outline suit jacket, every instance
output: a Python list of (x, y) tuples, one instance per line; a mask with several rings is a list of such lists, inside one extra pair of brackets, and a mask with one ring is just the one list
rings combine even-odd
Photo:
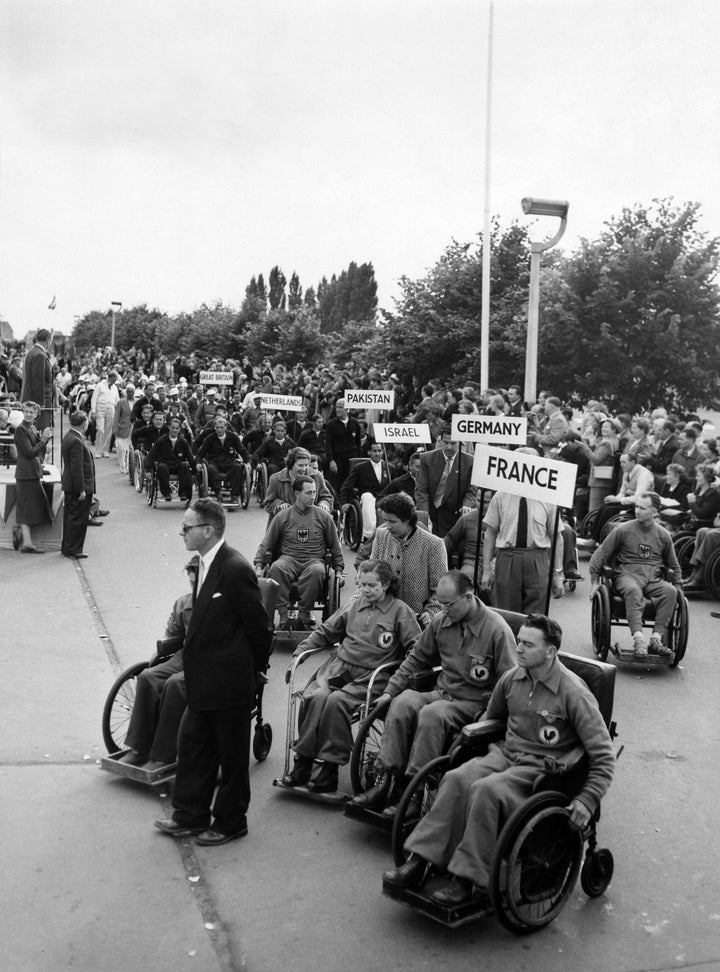
[[(442, 508), (456, 520), (462, 507), (473, 507), (475, 491), (471, 484), (473, 459), (468, 453), (459, 452), (456, 456), (445, 490)], [(429, 512), (432, 517), (435, 512), (434, 498), (445, 467), (445, 458), (442, 448), (421, 454), (418, 475), (415, 486), (415, 499), (418, 510)]]
[(53, 393), (52, 368), (47, 354), (41, 345), (35, 344), (28, 351), (25, 357), (23, 369), (23, 377), (21, 393), (21, 402), (33, 401), (42, 407), (47, 408), (51, 407), (53, 403)]
[(23, 422), (15, 429), (15, 443), (17, 451), (17, 459), (15, 473), (15, 480), (42, 480), (42, 464), (46, 451), (46, 444), (33, 427)]
[(415, 481), (408, 471), (402, 475), (391, 480), (385, 488), (380, 493), (380, 498), (400, 492), (406, 492), (411, 498), (415, 499)]
[(267, 666), (272, 635), (267, 614), (263, 606), (258, 580), (248, 561), (237, 551), (223, 543), (213, 560), (196, 599), (184, 643), (184, 667), (189, 708), (194, 711), (212, 711), (252, 704), (255, 694), (257, 672), (264, 671)]
[(328, 422), (325, 430), (326, 434), (326, 454), (329, 461), (346, 460), (360, 455), (360, 426), (356, 419), (350, 416), (345, 424), (337, 417)]
[(194, 465), (195, 461), (192, 449), (185, 437), (180, 434), (173, 445), (168, 433), (157, 438), (150, 451), (150, 461), (176, 465), (183, 462)]
[(390, 480), (386, 462), (381, 461), (381, 480), (378, 479), (369, 459), (367, 461), (357, 462), (341, 487), (340, 502), (347, 502), (352, 489), (357, 489), (360, 494), (368, 492), (377, 497), (384, 488), (389, 484)]
[(61, 479), (61, 487), (64, 492), (76, 495), (83, 491), (92, 496), (95, 491), (95, 473), (94, 462), (91, 451), (81, 434), (71, 428), (64, 436), (61, 445), (62, 470)]

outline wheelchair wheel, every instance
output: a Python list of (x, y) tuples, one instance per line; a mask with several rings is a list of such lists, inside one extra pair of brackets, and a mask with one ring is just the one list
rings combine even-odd
[(673, 659), (670, 663), (670, 668), (675, 668), (683, 658), (686, 651), (689, 633), (689, 616), (687, 598), (679, 591), (676, 604), (668, 630), (668, 643), (674, 653)]
[(199, 498), (204, 498), (208, 496), (209, 488), (209, 480), (207, 466), (205, 463), (201, 463), (201, 466), (197, 473), (197, 486)]
[(255, 491), (257, 500), (260, 506), (264, 503), (265, 497), (267, 491), (268, 479), (267, 466), (263, 463), (258, 463), (256, 470)]
[(254, 758), (259, 762), (263, 762), (269, 754), (272, 743), (272, 727), (267, 723), (257, 724), (254, 730), (252, 746)]
[(343, 540), (350, 549), (354, 551), (358, 550), (362, 541), (362, 528), (361, 517), (358, 504), (351, 502), (345, 512), (343, 522)]
[(600, 543), (601, 543), (622, 523), (627, 521), (627, 516), (623, 514), (617, 514), (606, 521), (601, 528), (600, 537)]
[(438, 788), (450, 762), (450, 756), (446, 754), (432, 760), (415, 775), (404, 791), (398, 804), (393, 823), (392, 838), (392, 850), (395, 864), (400, 867), (405, 861), (407, 856), (404, 850), (404, 843), (410, 831), (416, 825), (420, 818), (408, 821), (407, 816), (408, 805), (417, 793), (421, 794), (421, 817), (425, 816), (433, 805)]
[(591, 628), (593, 649), (600, 661), (607, 661), (611, 638), (611, 612), (609, 592), (607, 586), (601, 585), (594, 593), (591, 604)]
[(130, 448), (128, 455), (128, 474), (130, 485), (134, 485), (135, 481), (135, 464), (136, 466), (135, 450)]
[(141, 672), (148, 668), (149, 662), (140, 662), (130, 667), (121, 673), (112, 685), (105, 702), (102, 715), (102, 735), (108, 753), (115, 753), (125, 748), (124, 743), (135, 698), (137, 678)]
[(147, 505), (153, 509), (157, 507), (157, 500), (158, 486), (157, 477), (154, 471), (150, 471), (147, 476), (145, 485)]
[(706, 562), (705, 573), (705, 585), (710, 595), (715, 599), (720, 600), (720, 550), (713, 552)]
[(604, 848), (594, 851), (588, 850), (580, 873), (581, 886), (586, 895), (591, 898), (599, 897), (605, 892), (611, 881), (614, 871), (614, 859), (611, 850)]
[(600, 508), (593, 509), (583, 519), (578, 529), (578, 537), (584, 539), (590, 539), (594, 531), (600, 512)]
[(376, 781), (377, 774), (376, 761), (379, 750), (384, 724), (384, 715), (376, 716), (374, 709), (360, 725), (353, 748), (350, 761), (350, 776), (353, 795), (364, 792), (372, 787)]
[(324, 622), (338, 610), (340, 606), (340, 600), (341, 578), (335, 574), (333, 569), (329, 576), (327, 596), (323, 605), (322, 620)]
[(134, 473), (134, 485), (136, 492), (141, 493), (144, 491), (145, 485), (145, 458), (142, 452), (137, 451), (135, 456)]
[(494, 857), (489, 890), (493, 909), (503, 926), (516, 934), (526, 934), (546, 926), (560, 913), (575, 885), (583, 858), (583, 838), (581, 832), (570, 827), (567, 795), (554, 791), (534, 794), (513, 813), (501, 831)]
[(252, 472), (251, 467), (247, 464), (243, 464), (243, 477), (240, 496), (242, 509), (247, 510), (250, 501)]
[(694, 569), (691, 560), (695, 550), (696, 539), (694, 535), (684, 537), (674, 545), (676, 554), (681, 570), (681, 577), (683, 582), (687, 582), (692, 575)]

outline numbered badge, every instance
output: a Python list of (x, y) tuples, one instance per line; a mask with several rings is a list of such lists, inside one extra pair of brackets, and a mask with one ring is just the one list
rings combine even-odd
[(297, 542), (302, 543), (307, 543), (309, 539), (309, 529), (298, 529), (296, 532), (296, 536)]

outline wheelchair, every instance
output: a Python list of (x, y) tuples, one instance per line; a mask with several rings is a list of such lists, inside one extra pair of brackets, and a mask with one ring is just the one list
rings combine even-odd
[[(145, 475), (145, 488), (147, 503), (150, 508), (156, 509), (158, 505), (158, 498), (160, 494), (158, 477), (157, 472), (157, 463), (148, 464)], [(171, 472), (169, 476), (170, 494), (172, 504), (182, 503), (183, 508), (187, 508), (191, 501), (191, 496), (184, 500), (180, 495), (179, 490), (179, 477), (177, 473)]]
[[(357, 551), (361, 545), (363, 537), (362, 510), (358, 489), (353, 489), (351, 495), (343, 505), (347, 507), (342, 515), (342, 538), (347, 547), (353, 551)], [(348, 470), (350, 474), (357, 464), (366, 460), (362, 458), (350, 458)]]
[(147, 468), (147, 461), (148, 455), (143, 449), (135, 449), (130, 451), (129, 456), (129, 475), (132, 483), (136, 491), (140, 494), (147, 491), (147, 478), (149, 471)]
[[(321, 621), (325, 621), (340, 608), (340, 592), (345, 580), (336, 575), (332, 565), (332, 556), (327, 552), (324, 557), (324, 575), (321, 593), (313, 608), (321, 612)], [(273, 651), (276, 647), (292, 651), (308, 636), (308, 631), (299, 627), (299, 618), (298, 595), (297, 586), (292, 584), (288, 604), (288, 629), (274, 630), (273, 641)], [(275, 558), (272, 554), (268, 553), (266, 557), (265, 568), (265, 574)]]
[[(442, 755), (431, 761), (413, 777), (402, 793), (394, 817), (385, 816), (381, 808), (360, 807), (348, 802), (344, 815), (392, 833), (394, 846), (399, 841), (400, 847), (420, 817), (410, 817), (409, 808), (416, 795), (420, 793), (421, 816), (429, 811), (441, 779), (447, 767), (447, 755)], [(378, 770), (376, 763), (384, 726), (386, 711), (378, 712), (377, 708), (369, 712), (359, 728), (350, 761), (351, 784), (354, 796), (369, 790), (377, 782)], [(438, 667), (430, 671), (420, 673), (412, 679), (409, 688), (422, 692), (432, 691), (441, 669)], [(508, 624), (516, 637), (525, 620), (526, 614), (493, 608)], [(455, 745), (456, 738), (451, 737), (448, 741), (448, 751)]]
[(251, 486), (251, 490), (254, 494), (259, 505), (262, 506), (265, 500), (269, 479), (267, 464), (263, 462), (258, 462), (252, 471)]
[[(628, 627), (624, 599), (612, 589), (613, 568), (607, 565), (603, 568), (600, 586), (593, 595), (591, 605), (591, 628), (593, 649), (600, 661), (605, 662), (610, 652), (623, 662), (653, 667), (667, 667), (676, 668), (685, 655), (689, 633), (689, 618), (687, 598), (678, 591), (675, 608), (668, 629), (668, 647), (672, 648), (673, 655), (662, 656), (650, 654), (638, 659), (630, 648), (624, 649), (618, 644), (611, 641), (611, 628), (612, 624)], [(654, 604), (647, 598), (643, 615), (643, 627), (652, 627), (655, 617)]]
[[(720, 600), (720, 549), (716, 549), (710, 555), (705, 563), (703, 582), (703, 586), (706, 592), (716, 600)], [(683, 583), (687, 584), (694, 571), (691, 559), (695, 552), (696, 540), (695, 535), (685, 537), (676, 544), (676, 553), (681, 569)], [(703, 593), (698, 589), (693, 587), (686, 591), (690, 594)]]
[[(512, 813), (502, 827), (496, 845), (488, 890), (489, 902), (473, 901), (457, 906), (446, 906), (433, 902), (434, 874), (422, 888), (400, 888), (383, 881), (383, 894), (406, 904), (447, 927), (454, 928), (493, 912), (505, 928), (520, 936), (542, 929), (557, 917), (571, 896), (579, 876), (583, 892), (592, 898), (601, 896), (610, 884), (614, 869), (613, 855), (608, 848), (598, 848), (597, 827), (600, 817), (600, 807), (592, 816), (586, 830), (582, 833), (570, 827), (568, 805), (582, 787), (587, 774), (587, 757), (583, 753), (561, 774), (546, 773), (536, 781), (533, 794)], [(433, 761), (418, 774), (417, 779), (424, 774), (427, 781), (441, 770), (453, 769), (472, 758), (486, 754), (491, 743), (503, 740), (505, 724), (496, 720), (464, 727), (458, 742), (447, 755)], [(595, 697), (612, 739), (617, 735), (616, 725), (611, 719), (614, 693), (615, 667), (560, 651), (557, 656), (570, 670), (582, 677)], [(404, 838), (394, 839), (393, 853), (396, 866), (405, 862)]]
[[(344, 803), (347, 798), (346, 794), (340, 791), (333, 793), (314, 793), (305, 787), (286, 787), (281, 780), (290, 771), (293, 754), (292, 745), (297, 737), (302, 713), (303, 692), (314, 673), (328, 654), (328, 649), (321, 647), (304, 651), (293, 660), (286, 672), (285, 680), (288, 687), (288, 704), (284, 770), (280, 778), (272, 780), (274, 786), (320, 802), (336, 804)], [(367, 687), (366, 697), (353, 716), (352, 723), (355, 727), (363, 725), (371, 706), (377, 680), (381, 673), (392, 673), (401, 663), (394, 661), (385, 663), (374, 669)], [(301, 684), (298, 668), (314, 655), (319, 664)], [(307, 632), (303, 632), (303, 637), (307, 637)]]
[[(101, 758), (101, 768), (113, 774), (125, 777), (154, 787), (171, 783), (176, 776), (177, 762), (170, 763), (156, 770), (151, 771), (119, 761), (128, 751), (125, 742), (136, 693), (137, 679), (143, 671), (169, 659), (182, 646), (183, 638), (164, 638), (157, 641), (156, 652), (150, 660), (135, 663), (120, 673), (109, 690), (103, 708), (101, 724), (103, 739), (108, 755)], [(271, 725), (263, 720), (263, 695), (267, 677), (263, 676), (264, 681), (257, 685), (255, 700), (251, 716), (255, 721), (252, 742), (253, 757), (259, 762), (263, 762), (269, 754), (273, 737)], [(273, 615), (277, 593), (277, 583), (267, 579), (259, 579), (263, 604), (271, 620)], [(182, 719), (178, 727), (178, 735), (182, 724)]]
[[(238, 496), (239, 502), (233, 503), (227, 475), (220, 470), (220, 501), (227, 510), (235, 510), (239, 508), (247, 509), (250, 501), (251, 483), (252, 473), (250, 464), (238, 461), (234, 464), (242, 469), (242, 479)], [(208, 462), (202, 461), (198, 463), (197, 476), (197, 483), (198, 495), (202, 498), (207, 497), (210, 493)]]

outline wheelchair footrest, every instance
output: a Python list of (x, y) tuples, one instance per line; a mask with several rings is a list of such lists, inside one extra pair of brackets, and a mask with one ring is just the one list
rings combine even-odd
[(383, 881), (383, 894), (406, 905), (446, 927), (453, 928), (461, 926), (491, 913), (488, 901), (471, 901), (458, 907), (449, 907), (435, 903), (430, 896), (432, 892), (439, 889), (448, 879), (429, 878), (422, 888), (400, 888)]
[(303, 798), (326, 804), (338, 806), (345, 804), (348, 797), (346, 793), (339, 791), (328, 793), (316, 793), (304, 787), (291, 787), (284, 785), (281, 779), (273, 779), (273, 786)]
[(352, 802), (348, 802), (345, 808), (344, 815), (351, 819), (357, 820), (376, 827), (389, 833), (393, 830), (394, 819), (383, 815), (382, 810), (356, 806)]
[(625, 664), (631, 664), (645, 667), (662, 668), (668, 667), (674, 659), (674, 655), (660, 655), (648, 653), (645, 657), (637, 657), (632, 649), (628, 647), (623, 647), (618, 643), (611, 645), (611, 651), (619, 660)]
[(102, 757), (100, 761), (100, 768), (121, 777), (155, 787), (168, 784), (174, 780), (177, 770), (177, 762), (166, 764), (160, 768), (150, 772), (141, 766), (134, 766), (127, 763), (120, 762), (120, 758), (130, 751), (125, 750)]

